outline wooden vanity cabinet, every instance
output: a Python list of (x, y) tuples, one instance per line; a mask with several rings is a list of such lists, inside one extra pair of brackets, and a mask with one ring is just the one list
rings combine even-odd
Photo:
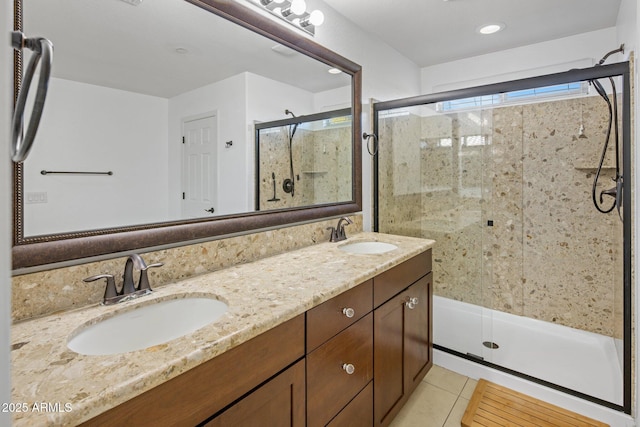
[[(291, 420), (293, 424), (279, 424), (284, 425), (303, 426), (305, 405), (304, 381), (305, 325), (304, 314), (292, 319), (140, 395), (85, 422), (83, 426), (193, 426), (201, 424), (220, 412), (225, 419), (233, 419), (238, 410), (233, 410), (231, 404), (239, 405), (242, 410), (253, 411), (256, 418), (242, 417), (244, 425), (270, 425), (269, 419)], [(288, 392), (295, 399), (282, 406), (278, 406), (287, 396)], [(261, 401), (266, 407), (261, 409), (255, 402)], [(241, 398), (248, 398), (246, 403)], [(230, 414), (224, 414), (231, 409)]]
[(134, 425), (139, 426), (254, 426), (299, 427), (305, 426), (355, 427), (388, 426), (432, 365), (432, 289), (431, 250), (414, 257), (272, 329), (166, 382), (86, 422), (86, 426)]
[[(411, 394), (432, 366), (432, 273), (427, 273), (431, 268), (431, 255), (430, 251), (409, 260), (374, 279), (374, 300), (381, 303), (374, 311), (374, 426), (387, 426), (403, 407)], [(376, 299), (376, 292), (380, 286), (385, 296), (389, 296), (389, 287), (402, 290), (385, 302), (381, 302), (384, 298)]]
[(273, 427), (303, 427), (305, 423), (305, 361), (301, 360), (290, 367), (210, 421), (204, 424), (205, 427), (248, 427), (262, 425)]
[(372, 414), (373, 401), (370, 395), (362, 392), (373, 380), (373, 327), (372, 302), (372, 279), (341, 294), (307, 312), (307, 427), (325, 426), (329, 424), (351, 426), (365, 425), (370, 426), (373, 424), (363, 424), (362, 413)]
[(369, 382), (367, 386), (335, 417), (330, 422), (326, 427), (369, 427), (373, 426), (373, 410), (372, 406), (373, 398), (373, 382)]

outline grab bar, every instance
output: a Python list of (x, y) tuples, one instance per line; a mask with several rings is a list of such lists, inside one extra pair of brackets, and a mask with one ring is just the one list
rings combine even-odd
[[(53, 58), (53, 44), (48, 40), (42, 37), (32, 38), (26, 38), (23, 33), (15, 31), (12, 34), (12, 47), (16, 50), (20, 50), (26, 47), (34, 52), (27, 67), (16, 104), (12, 122), (12, 161), (21, 162), (26, 159), (32, 147), (42, 114), (47, 93)], [(34, 104), (26, 133), (23, 137), (23, 126), (27, 95), (35, 73), (35, 68), (42, 57), (42, 62)]]

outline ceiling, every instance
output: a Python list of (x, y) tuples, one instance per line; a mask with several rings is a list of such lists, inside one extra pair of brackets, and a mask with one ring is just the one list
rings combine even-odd
[[(351, 21), (394, 48), (419, 66), (424, 67), (436, 64), (541, 42), (615, 26), (621, 0), (395, 0), (391, 1), (371, 0), (324, 0), (324, 2)], [(490, 35), (481, 35), (475, 31), (480, 26), (498, 21), (506, 25), (503, 31)]]
[(53, 76), (60, 78), (166, 98), (172, 97), (245, 72), (256, 74), (314, 93), (349, 86), (350, 76), (343, 74), (328, 74), (328, 66), (182, 0), (147, 0), (136, 6), (129, 5), (127, 0), (25, 0), (23, 4), (24, 30), (27, 35), (48, 37), (54, 44)]
[[(24, 4), (24, 25), (26, 34), (42, 35), (52, 39), (55, 49), (54, 76), (168, 98), (246, 71), (284, 82), (314, 93), (350, 85), (348, 76), (335, 77), (327, 73), (327, 66), (287, 49), (273, 50), (276, 43), (230, 23), (184, 1), (168, 0), (147, 0), (137, 7), (118, 0), (26, 0)], [(391, 46), (421, 67), (615, 26), (620, 0), (325, 0), (325, 3), (366, 31)], [(478, 26), (494, 22), (504, 23), (507, 27), (499, 33), (483, 36), (476, 32)]]

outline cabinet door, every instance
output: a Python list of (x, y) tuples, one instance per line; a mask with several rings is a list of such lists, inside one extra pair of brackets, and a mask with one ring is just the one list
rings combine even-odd
[(262, 386), (216, 417), (204, 425), (207, 427), (225, 427), (229, 426), (240, 427), (293, 427), (305, 425), (305, 361), (301, 360)]
[(371, 427), (373, 424), (373, 384), (372, 381), (326, 426), (329, 427)]
[(385, 426), (389, 424), (399, 410), (405, 393), (403, 369), (403, 363), (404, 309), (405, 295), (401, 293), (384, 304), (374, 311), (374, 426)]
[(384, 304), (374, 311), (374, 426), (386, 426), (390, 424), (432, 365), (431, 300), (431, 291), (432, 275), (428, 274)]
[(404, 323), (404, 367), (406, 391), (408, 395), (415, 389), (432, 365), (432, 336), (431, 332), (432, 306), (431, 298), (432, 274), (430, 273), (411, 286), (404, 292), (405, 298)]

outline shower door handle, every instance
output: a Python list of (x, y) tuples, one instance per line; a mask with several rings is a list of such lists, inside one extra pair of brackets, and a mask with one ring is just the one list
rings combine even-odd
[[(13, 162), (21, 162), (26, 159), (32, 147), (44, 108), (45, 99), (47, 94), (53, 59), (53, 44), (48, 40), (42, 37), (34, 38), (26, 38), (22, 32), (12, 32), (12, 47), (17, 50), (21, 50), (26, 47), (35, 52), (34, 53), (27, 67), (17, 100), (12, 121), (12, 142), (11, 153)], [(23, 124), (27, 97), (35, 72), (35, 67), (41, 62), (39, 79), (33, 109), (26, 132), (23, 137)]]

